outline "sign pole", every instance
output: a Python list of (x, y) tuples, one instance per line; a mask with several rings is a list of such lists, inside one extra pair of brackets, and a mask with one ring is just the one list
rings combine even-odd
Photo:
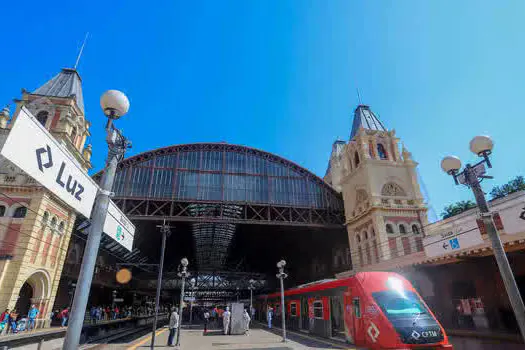
[(110, 199), (110, 195), (114, 180), (118, 161), (124, 154), (125, 150), (128, 146), (128, 141), (113, 127), (112, 120), (109, 118), (106, 128), (108, 146), (109, 150), (106, 168), (101, 178), (100, 188), (92, 215), (92, 224), (91, 224), (75, 293), (69, 322), (64, 341), (63, 349), (68, 350), (74, 350), (78, 349), (91, 285), (105, 220), (108, 209)]

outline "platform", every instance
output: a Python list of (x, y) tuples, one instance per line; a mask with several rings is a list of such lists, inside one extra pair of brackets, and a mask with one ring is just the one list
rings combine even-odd
[[(249, 335), (223, 335), (220, 330), (213, 330), (204, 335), (202, 330), (189, 330), (183, 329), (181, 332), (181, 340), (180, 349), (197, 350), (221, 349), (252, 350), (274, 350), (317, 349), (344, 349), (355, 350), (358, 348), (339, 345), (328, 340), (320, 340), (304, 335), (295, 333), (289, 333), (289, 342), (283, 343), (281, 336), (263, 329), (252, 329)], [(118, 349), (138, 350), (150, 348), (151, 339), (151, 335), (147, 335), (127, 345), (121, 344)], [(169, 333), (167, 327), (157, 331), (156, 342), (156, 347), (162, 346), (166, 346)], [(116, 344), (111, 344), (103, 349), (117, 349)]]

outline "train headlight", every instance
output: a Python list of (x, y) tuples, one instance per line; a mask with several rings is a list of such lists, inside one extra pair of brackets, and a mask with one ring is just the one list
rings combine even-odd
[(403, 281), (396, 277), (389, 277), (387, 281), (387, 286), (391, 289), (395, 291), (399, 294), (404, 297), (405, 293), (404, 292)]

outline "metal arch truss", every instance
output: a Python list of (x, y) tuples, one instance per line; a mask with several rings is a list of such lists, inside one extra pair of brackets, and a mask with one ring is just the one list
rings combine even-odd
[(226, 202), (211, 202), (181, 201), (150, 199), (141, 199), (125, 197), (117, 197), (113, 200), (131, 220), (158, 220), (162, 218), (173, 221), (200, 223), (247, 224), (287, 225), (294, 226), (322, 227), (326, 228), (331, 226), (338, 229), (345, 223), (344, 212), (324, 208), (305, 208), (289, 206), (278, 206), (267, 204), (254, 204), (242, 202), (238, 203)]
[[(266, 275), (258, 273), (241, 272), (231, 271), (201, 271), (192, 273), (191, 277), (195, 278), (196, 282), (193, 290), (191, 287), (185, 290), (185, 295), (189, 297), (194, 296), (198, 302), (231, 300), (240, 295), (248, 295), (249, 289), (249, 280), (253, 278), (255, 290), (264, 290), (267, 286)], [(162, 282), (162, 287), (165, 292), (174, 289), (180, 289), (181, 285), (181, 279), (168, 277)], [(156, 281), (151, 280), (149, 281), (140, 281), (140, 287), (147, 289), (151, 289), (156, 287)]]

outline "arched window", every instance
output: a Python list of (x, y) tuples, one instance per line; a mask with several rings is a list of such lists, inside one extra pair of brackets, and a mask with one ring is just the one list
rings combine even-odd
[(355, 166), (356, 168), (360, 165), (359, 164), (360, 161), (358, 152), (356, 151), (354, 155), (354, 160)]
[(388, 234), (392, 234), (394, 233), (393, 226), (390, 224), (386, 224), (386, 231)]
[(48, 221), (49, 217), (49, 212), (45, 211), (43, 217), (42, 221), (43, 225), (46, 225)]
[(4, 216), (6, 211), (6, 207), (2, 205), (0, 207), (0, 217), (3, 217)]
[(375, 237), (375, 231), (373, 228), (371, 231), (371, 236), (374, 237)]
[(364, 235), (364, 239), (367, 240), (368, 240), (368, 234), (365, 230), (363, 234)]
[(361, 242), (361, 238), (359, 234), (357, 234), (356, 237), (357, 242), (360, 243)]
[(23, 218), (25, 217), (27, 212), (27, 208), (25, 207), (19, 207), (14, 211), (13, 216), (15, 218)]
[(65, 227), (65, 225), (63, 221), (59, 223), (58, 230), (59, 232), (63, 232)]
[(400, 224), (399, 227), (399, 232), (402, 234), (406, 234), (406, 229), (404, 225), (402, 224)]
[(417, 234), (419, 234), (419, 230), (418, 226), (414, 224), (413, 226), (412, 224), (412, 233)]
[(51, 220), (51, 221), (50, 225), (53, 230), (56, 226), (57, 222), (57, 218), (55, 217), (54, 216)]
[(47, 122), (48, 116), (48, 112), (46, 111), (40, 111), (37, 115), (37, 119), (41, 124), (41, 125), (45, 127)]
[(74, 126), (72, 129), (71, 136), (71, 140), (74, 144), (75, 143), (77, 135), (77, 130)]
[(377, 145), (377, 149), (379, 157), (379, 158), (384, 160), (388, 159), (386, 151), (383, 145), (379, 143)]

